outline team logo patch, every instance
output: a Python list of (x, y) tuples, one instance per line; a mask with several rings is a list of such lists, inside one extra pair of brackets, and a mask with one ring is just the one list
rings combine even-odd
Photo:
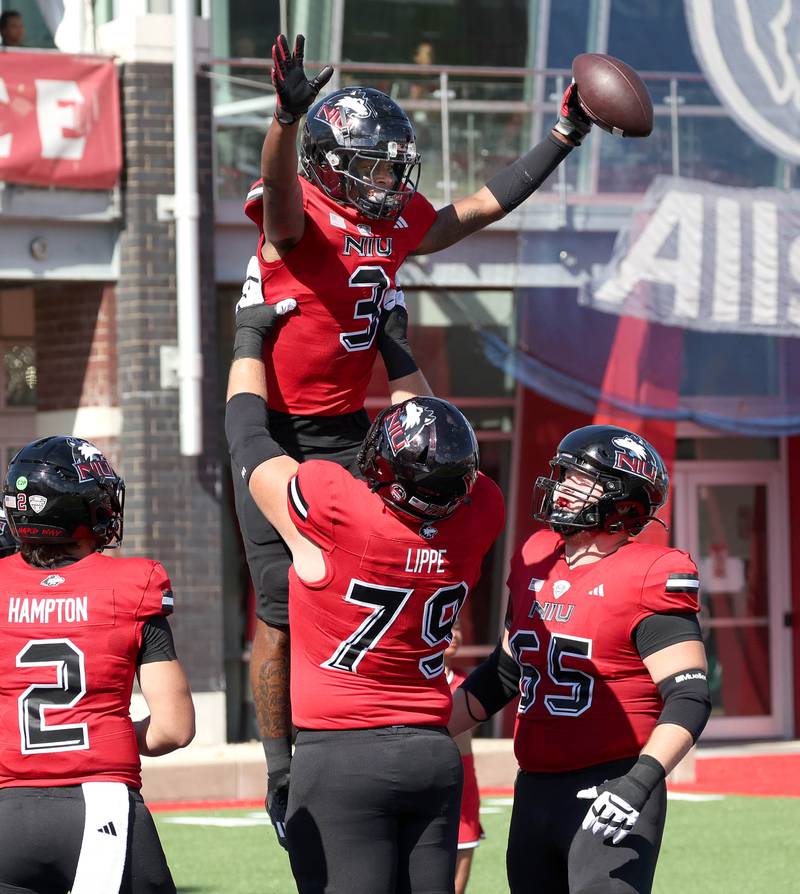
[(562, 580), (554, 581), (553, 588), (553, 594), (554, 598), (558, 599), (562, 596), (569, 590), (571, 586), (570, 582)]
[(79, 483), (84, 483), (92, 480), (103, 479), (116, 480), (116, 476), (110, 464), (100, 450), (94, 445), (82, 439), (71, 438), (67, 440), (72, 450), (74, 460), (73, 465), (78, 473)]
[(433, 539), (438, 533), (438, 529), (434, 525), (430, 524), (425, 524), (421, 527), (419, 532), (421, 536), (427, 540)]
[(51, 588), (59, 586), (65, 582), (65, 578), (58, 574), (50, 574), (40, 582), (40, 586), (43, 586)]
[(404, 501), (407, 496), (405, 489), (400, 485), (394, 482), (389, 489), (389, 493), (392, 499), (398, 501)]
[(345, 145), (350, 137), (350, 120), (364, 120), (376, 115), (373, 107), (365, 95), (356, 94), (341, 97), (333, 103), (324, 103), (316, 113), (316, 118), (324, 122), (330, 126), (338, 145)]
[(683, 5), (695, 55), (715, 92), (728, 112), (749, 135), (770, 150), (795, 163), (800, 162), (800, 18), (796, 0), (694, 0)]
[(45, 508), (48, 502), (47, 498), (41, 495), (29, 495), (29, 504), (35, 513), (41, 513)]
[[(423, 430), (435, 422), (435, 416), (432, 410), (413, 401), (409, 401), (402, 407), (392, 412), (384, 421), (384, 429), (392, 451), (395, 456), (403, 449), (410, 446)], [(435, 450), (435, 432), (432, 431), (430, 447)]]
[(530, 582), (528, 589), (534, 592), (540, 592), (544, 586), (545, 580), (533, 577)]
[(659, 466), (646, 442), (631, 435), (627, 435), (611, 438), (616, 449), (615, 453), (614, 468), (654, 482), (659, 472)]

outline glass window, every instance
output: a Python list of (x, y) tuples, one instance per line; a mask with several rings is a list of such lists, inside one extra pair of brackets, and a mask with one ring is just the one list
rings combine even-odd
[(3, 347), (4, 403), (5, 407), (28, 407), (35, 406), (36, 400), (37, 371), (34, 347), (30, 344), (8, 344)]
[(5, 11), (14, 10), (21, 14), (25, 28), (25, 36), (22, 46), (29, 48), (51, 49), (55, 47), (52, 33), (47, 26), (39, 8), (39, 4), (34, 0), (13, 0), (13, 2), (0, 2), (0, 9)]
[(749, 396), (753, 397), (777, 395), (779, 391), (779, 365), (778, 340), (771, 336), (747, 335), (728, 333), (705, 333), (686, 329), (683, 334), (684, 353), (680, 394), (687, 397), (702, 396)]
[(528, 0), (410, 0), (400, 3), (395, 0), (377, 0), (367, 3), (348, 0), (345, 7), (343, 58), (351, 61), (453, 65), (524, 66), (526, 57), (528, 30)]
[(429, 292), (417, 291), (405, 293), (411, 325), (410, 340), (416, 357), (423, 358), (422, 365), (434, 394), (451, 396), (455, 401), (459, 398), (508, 398), (514, 395), (514, 379), (499, 370), (486, 359), (483, 347), (483, 333), (492, 333), (511, 343), (515, 336), (512, 292), (502, 291), (459, 292), (442, 290)]
[(574, 57), (589, 50), (596, 45), (597, 0), (558, 0), (558, 3), (551, 3), (549, 21), (547, 57), (547, 68), (571, 69)]
[(778, 438), (738, 437), (726, 435), (718, 438), (712, 437), (706, 438), (678, 439), (676, 445), (676, 459), (681, 460), (778, 460), (780, 453)]
[(608, 53), (624, 60), (636, 70), (696, 72), (700, 70), (691, 47), (684, 14), (684, 0), (612, 0), (608, 36)]

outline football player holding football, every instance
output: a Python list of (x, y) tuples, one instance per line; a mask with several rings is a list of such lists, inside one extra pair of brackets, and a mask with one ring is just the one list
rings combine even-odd
[(298, 730), (284, 825), (292, 869), (300, 894), (393, 894), (399, 892), (453, 892), (462, 778), (460, 751), (445, 729), (452, 703), (443, 660), (454, 621), (479, 576), (481, 563), (504, 524), (503, 496), (496, 484), (478, 471), (478, 446), (472, 427), (454, 405), (432, 397), (412, 398), (383, 411), (369, 429), (357, 457), (360, 479), (337, 463), (310, 459), (300, 464), (284, 452), (271, 435), (262, 359), (236, 358), (230, 370), (226, 427), (233, 462), (259, 508), (288, 545), (293, 562), (290, 572), (291, 686), (292, 719)]
[[(140, 755), (158, 756), (189, 744), (194, 734), (194, 710), (186, 676), (178, 662), (167, 616), (173, 611), (173, 596), (168, 575), (158, 562), (141, 558), (112, 559), (102, 551), (119, 545), (123, 535), (124, 484), (97, 446), (76, 437), (47, 437), (28, 444), (12, 459), (5, 478), (4, 499), (8, 525), (21, 550), (0, 562), (0, 891), (27, 894), (175, 894), (176, 890), (151, 816), (141, 796)], [(136, 676), (150, 712), (148, 717), (133, 724), (129, 715), (132, 687)]]
[(699, 578), (692, 558), (680, 550), (637, 542), (634, 538), (667, 500), (669, 483), (664, 461), (650, 444), (631, 430), (596, 424), (572, 432), (562, 440), (551, 463), (552, 475), (538, 478), (534, 490), (534, 517), (549, 524), (550, 530), (535, 532), (514, 556), (508, 581), (510, 593), (505, 633), (492, 656), (472, 672), (455, 696), (450, 729), (455, 734), (503, 708), (515, 695), (520, 697), (513, 742), (519, 766), (507, 854), (508, 878), (512, 894), (532, 892), (651, 892), (666, 814), (665, 779), (701, 734), (711, 711), (706, 656), (698, 620)]
[[(408, 255), (436, 252), (497, 221), (528, 198), (589, 131), (592, 124), (581, 109), (573, 86), (566, 92), (556, 126), (540, 144), (495, 176), (478, 192), (437, 211), (417, 190), (421, 162), (409, 116), (387, 95), (372, 88), (350, 87), (316, 98), (334, 70), (329, 66), (310, 80), (304, 70), (304, 37), (298, 36), (293, 51), (282, 34), (274, 44), (272, 76), (278, 103), (262, 149), (261, 178), (250, 190), (244, 209), (261, 233), (256, 257), (251, 260), (240, 305), (294, 301), (298, 309), (266, 344), (271, 435), (296, 460), (328, 458), (357, 473), (355, 459), (369, 424), (363, 403), (377, 353), (381, 352), (388, 374), (391, 403), (431, 392), (407, 345), (407, 316), (396, 272)], [(233, 473), (236, 507), (257, 599), (257, 626), (251, 658), (251, 679), (256, 712), (268, 763), (268, 809), (278, 823), (288, 781), (289, 747), (287, 574), (290, 560), (286, 545), (257, 509), (240, 476)]]

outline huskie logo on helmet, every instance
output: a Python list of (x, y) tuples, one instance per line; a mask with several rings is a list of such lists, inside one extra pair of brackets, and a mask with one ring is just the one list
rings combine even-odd
[(73, 465), (77, 472), (81, 483), (99, 479), (108, 479), (115, 480), (117, 476), (107, 459), (95, 445), (81, 439), (70, 438), (66, 441), (72, 449), (74, 461)]
[(364, 95), (355, 94), (338, 97), (332, 104), (323, 103), (318, 110), (315, 117), (328, 124), (333, 132), (337, 142), (341, 145), (345, 145), (346, 139), (349, 135), (349, 126), (348, 122), (351, 117), (363, 120), (375, 116), (375, 110)]
[(613, 437), (612, 442), (617, 449), (615, 453), (614, 468), (625, 471), (654, 482), (659, 472), (658, 466), (654, 458), (650, 457), (645, 443), (635, 439), (632, 434), (619, 437)]
[(431, 409), (411, 401), (390, 414), (384, 422), (386, 432), (392, 452), (396, 455), (403, 449), (409, 446), (414, 437), (424, 428), (431, 425), (435, 422), (435, 415)]

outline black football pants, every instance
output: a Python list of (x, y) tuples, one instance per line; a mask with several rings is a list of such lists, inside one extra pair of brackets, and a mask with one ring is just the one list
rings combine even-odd
[(601, 835), (581, 830), (581, 824), (593, 801), (576, 798), (576, 793), (627, 773), (638, 758), (630, 758), (563, 773), (528, 773), (521, 770), (517, 777), (507, 853), (507, 871), (511, 894), (645, 894), (651, 892), (666, 815), (666, 788), (663, 783), (655, 790), (644, 807), (633, 829), (621, 843), (615, 845)]
[(299, 731), (292, 766), (287, 817), (287, 831), (290, 859), (299, 894), (452, 894), (454, 883), (462, 781), (462, 764), (457, 747), (444, 728), (399, 726), (360, 730), (324, 731)]
[[(83, 843), (85, 810), (81, 785), (56, 787), (12, 787), (0, 789), (0, 894), (10, 894), (18, 891), (36, 894), (66, 894), (72, 886)], [(139, 792), (130, 791), (126, 860), (119, 894), (175, 894), (175, 888), (153, 820)], [(101, 828), (94, 831), (99, 835), (114, 833)]]

